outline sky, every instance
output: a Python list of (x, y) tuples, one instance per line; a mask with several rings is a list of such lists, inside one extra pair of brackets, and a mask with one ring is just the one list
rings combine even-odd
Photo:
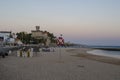
[(0, 0), (0, 31), (6, 31), (6, 30), (14, 32), (18, 32), (22, 31), (31, 32), (31, 30), (35, 30), (35, 26), (40, 26), (41, 31), (42, 30), (46, 30), (50, 32), (55, 34), (55, 36), (60, 36), (58, 35), (63, 34), (63, 36), (66, 42), (70, 41), (70, 42), (82, 44), (91, 45), (101, 45), (120, 46), (120, 0)]

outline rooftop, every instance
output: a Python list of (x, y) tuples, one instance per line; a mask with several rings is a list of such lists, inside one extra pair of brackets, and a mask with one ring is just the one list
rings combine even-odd
[(11, 33), (11, 31), (0, 31), (0, 33)]

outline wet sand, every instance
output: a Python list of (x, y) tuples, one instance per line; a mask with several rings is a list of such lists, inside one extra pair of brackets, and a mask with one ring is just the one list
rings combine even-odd
[(96, 55), (88, 53), (87, 52), (87, 51), (92, 50), (94, 49), (86, 48), (82, 48), (78, 49), (72, 49), (67, 51), (70, 52), (76, 53), (78, 54), (72, 56), (82, 57), (87, 59), (94, 60), (101, 62), (107, 63), (111, 64), (120, 65), (120, 59), (111, 57), (104, 56)]

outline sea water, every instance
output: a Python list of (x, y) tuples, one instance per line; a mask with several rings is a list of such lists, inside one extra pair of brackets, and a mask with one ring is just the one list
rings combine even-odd
[[(120, 51), (115, 51), (103, 50), (94, 50), (86, 52), (91, 54), (98, 55), (111, 57), (118, 58), (120, 59)], [(110, 48), (120, 48), (120, 47), (115, 47), (117, 46), (113, 47), (107, 47)], [(108, 48), (106, 47), (101, 47), (103, 48)], [(100, 47), (96, 47), (99, 48), (100, 48)]]
[(109, 48), (116, 49), (120, 49), (120, 46), (89, 46), (87, 47), (94, 48)]

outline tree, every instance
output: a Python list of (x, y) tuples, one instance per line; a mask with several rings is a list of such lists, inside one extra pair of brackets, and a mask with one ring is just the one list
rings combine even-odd
[(55, 40), (56, 38), (53, 33), (49, 33), (48, 31), (48, 37), (50, 37), (51, 42), (54, 43), (57, 41)]
[(18, 39), (19, 39), (25, 44), (29, 44), (31, 40), (31, 38), (32, 38), (30, 33), (28, 34), (24, 32), (18, 32), (20, 33), (16, 33)]
[[(22, 32), (18, 32), (20, 33), (16, 33), (18, 39), (19, 39), (25, 44), (31, 44), (29, 43), (37, 44), (41, 43), (45, 44), (47, 39), (43, 37), (39, 39), (32, 37), (32, 34), (30, 33)], [(50, 39), (52, 43), (56, 43), (56, 39), (54, 38), (56, 38), (53, 33), (48, 32), (46, 31), (42, 31), (43, 33), (47, 33), (47, 34)]]

